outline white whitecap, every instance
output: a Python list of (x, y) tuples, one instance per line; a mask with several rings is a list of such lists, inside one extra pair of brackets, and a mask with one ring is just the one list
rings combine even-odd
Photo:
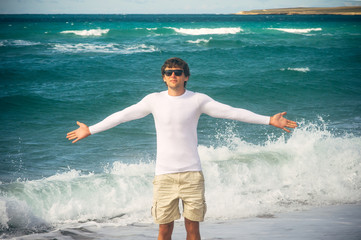
[(243, 31), (240, 27), (236, 27), (232, 28), (198, 28), (194, 29), (178, 28), (171, 28), (169, 29), (173, 29), (175, 32), (187, 35), (215, 35), (232, 34), (236, 34)]
[(281, 71), (286, 71), (284, 70), (293, 71), (303, 72), (305, 73), (310, 71), (309, 67), (297, 68), (290, 68), (290, 67), (286, 69), (282, 68)]
[(317, 206), (358, 201), (361, 195), (359, 190), (360, 176), (354, 173), (361, 171), (360, 160), (360, 150), (361, 138), (351, 136), (334, 136), (332, 130), (328, 130), (327, 126), (321, 118), (317, 123), (311, 123), (299, 122), (299, 128), (295, 129), (290, 137), (271, 138), (263, 145), (256, 145), (246, 142), (235, 136), (232, 129), (223, 133), (224, 145), (199, 146), (198, 148), (206, 180), (208, 184), (207, 195), (209, 210), (207, 214), (208, 218), (215, 218), (219, 217), (236, 218), (254, 216), (266, 213), (289, 211), (312, 205)]
[(1, 41), (0, 42), (0, 46), (30, 46), (39, 45), (42, 43), (38, 42), (35, 42), (23, 40), (3, 40)]
[(210, 42), (211, 39), (212, 41), (212, 37), (208, 38), (210, 39), (204, 39), (190, 40), (189, 40), (185, 42), (196, 44), (205, 43), (205, 44)]
[(140, 44), (134, 44), (136, 45), (131, 45), (124, 48), (123, 53), (125, 54), (129, 54), (143, 52), (154, 52), (159, 50), (154, 46), (152, 45)]
[(313, 31), (322, 31), (322, 28), (311, 28), (301, 29), (285, 28), (267, 28), (271, 30), (276, 30), (284, 32), (298, 34), (302, 34), (309, 33)]
[(109, 29), (92, 29), (88, 30), (71, 30), (63, 31), (60, 33), (65, 34), (73, 34), (81, 36), (102, 36), (103, 34), (107, 34), (109, 31)]
[(60, 52), (69, 53), (109, 53), (126, 54), (130, 54), (142, 52), (154, 52), (159, 50), (155, 47), (156, 46), (143, 44), (127, 45), (121, 45), (112, 43), (106, 44), (96, 44), (84, 43), (81, 43), (77, 44), (55, 44), (53, 48), (54, 49)]

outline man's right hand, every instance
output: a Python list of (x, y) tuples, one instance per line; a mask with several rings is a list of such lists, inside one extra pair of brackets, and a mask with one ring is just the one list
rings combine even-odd
[(72, 140), (75, 139), (75, 140), (71, 142), (74, 143), (78, 141), (91, 135), (90, 131), (88, 126), (83, 123), (77, 122), (77, 124), (79, 127), (79, 128), (75, 130), (68, 133), (67, 134), (67, 138), (68, 140)]

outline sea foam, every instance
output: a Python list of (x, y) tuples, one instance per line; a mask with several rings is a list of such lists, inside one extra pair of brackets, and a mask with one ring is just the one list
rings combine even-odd
[(300, 123), (300, 127), (294, 131), (288, 140), (285, 136), (277, 138), (271, 138), (263, 145), (256, 145), (245, 142), (241, 139), (231, 135), (230, 145), (218, 146), (200, 146), (199, 151), (201, 156), (207, 184), (207, 201), (209, 208), (207, 215), (210, 218), (238, 218), (298, 210), (308, 208), (312, 206), (321, 206), (337, 204), (357, 203), (361, 198), (361, 194), (358, 190), (361, 186), (361, 177), (359, 173), (361, 169), (361, 138), (350, 135), (336, 136), (328, 129), (326, 124), (321, 120), (317, 123)]
[(103, 34), (107, 34), (109, 31), (109, 29), (93, 29), (89, 30), (68, 30), (60, 32), (60, 33), (65, 34), (73, 34), (81, 36), (102, 36)]
[(204, 39), (190, 40), (189, 40), (185, 42), (197, 44), (204, 43), (206, 44), (210, 42), (213, 38), (211, 37), (208, 39)]
[[(314, 206), (355, 203), (361, 199), (361, 175), (361, 138), (350, 135), (335, 136), (321, 119), (315, 123), (300, 123), (300, 127), (294, 130), (290, 136), (270, 137), (268, 141), (262, 144), (249, 143), (234, 135), (231, 129), (224, 133), (224, 145), (198, 146), (206, 182), (206, 196), (208, 208), (207, 219), (233, 219), (278, 213), (303, 209)], [(149, 212), (152, 201), (152, 182), (155, 166), (154, 162), (143, 162), (128, 164), (117, 161), (106, 165), (102, 173), (89, 173), (73, 169), (43, 179), (1, 184), (0, 190), (7, 193), (0, 200), (1, 228), (6, 230), (12, 226), (21, 226), (26, 229), (26, 222), (34, 223), (31, 228), (43, 228), (48, 225), (59, 226), (66, 224), (93, 222), (100, 224), (110, 223), (124, 226), (133, 222), (144, 223), (153, 222)]]
[(232, 27), (228, 28), (198, 28), (194, 29), (178, 28), (169, 28), (172, 29), (178, 33), (188, 35), (216, 35), (231, 34), (235, 34), (239, 33), (243, 31), (240, 27)]
[(271, 30), (276, 30), (289, 33), (302, 34), (311, 33), (309, 32), (316, 31), (322, 31), (322, 28), (314, 28), (300, 29), (284, 28), (267, 28)]
[(311, 70), (307, 67), (297, 68), (290, 68), (290, 67), (286, 69), (284, 68), (279, 69), (282, 71), (286, 71), (285, 70), (291, 71), (295, 71), (302, 72), (306, 73), (310, 71)]
[(141, 44), (127, 45), (123, 45), (111, 43), (105, 44), (78, 43), (76, 44), (55, 44), (53, 48), (55, 50), (60, 52), (69, 53), (108, 53), (129, 54), (145, 52), (154, 52), (159, 50), (154, 46), (152, 45)]
[(36, 42), (23, 40), (1, 40), (0, 43), (0, 47), (13, 46), (33, 46), (42, 44), (40, 42)]

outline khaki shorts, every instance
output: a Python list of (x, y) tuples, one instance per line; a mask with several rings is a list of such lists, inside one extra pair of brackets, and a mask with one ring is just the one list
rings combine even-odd
[(155, 176), (153, 183), (153, 198), (152, 215), (156, 224), (166, 224), (174, 221), (180, 218), (179, 203), (179, 199), (182, 199), (183, 211), (183, 216), (192, 221), (196, 221), (200, 222), (204, 220), (204, 216), (206, 212), (206, 206), (204, 192), (205, 192), (203, 172), (181, 172), (183, 173), (178, 173), (159, 175)]

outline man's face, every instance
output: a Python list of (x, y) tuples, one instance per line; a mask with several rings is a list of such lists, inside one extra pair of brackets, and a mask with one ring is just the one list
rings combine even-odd
[[(186, 81), (190, 78), (185, 76), (182, 68), (165, 68), (165, 74), (163, 75), (163, 79), (166, 84), (167, 84), (168, 88), (177, 89), (183, 89), (184, 87), (184, 82)], [(178, 76), (176, 76), (180, 74), (182, 75)]]

